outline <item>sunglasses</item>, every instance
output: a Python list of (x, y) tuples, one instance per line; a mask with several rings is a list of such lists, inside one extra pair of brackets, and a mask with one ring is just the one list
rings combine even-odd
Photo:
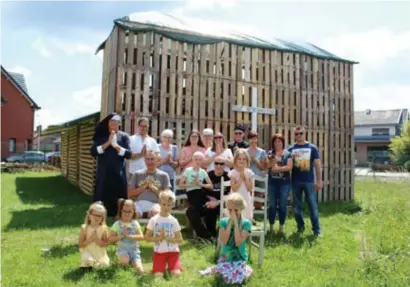
[(90, 213), (90, 215), (91, 215), (98, 218), (102, 218), (104, 216), (100, 214)]
[(217, 165), (222, 166), (226, 163), (222, 162), (215, 162), (214, 165)]
[(298, 132), (300, 133), (295, 133), (295, 136), (302, 135), (303, 135), (303, 132)]
[(218, 136), (214, 137), (214, 139), (222, 139), (222, 137), (221, 136)]

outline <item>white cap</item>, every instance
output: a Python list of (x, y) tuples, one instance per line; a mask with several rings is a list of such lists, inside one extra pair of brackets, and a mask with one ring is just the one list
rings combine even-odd
[(202, 132), (203, 135), (209, 136), (213, 136), (214, 133), (212, 129), (208, 128), (205, 128)]
[(114, 115), (111, 119), (111, 120), (115, 120), (116, 121), (121, 122), (121, 116), (120, 116), (118, 114)]

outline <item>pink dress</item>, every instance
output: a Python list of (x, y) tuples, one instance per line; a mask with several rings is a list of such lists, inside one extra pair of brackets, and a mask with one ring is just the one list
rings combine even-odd
[[(188, 157), (192, 158), (193, 154), (197, 151), (201, 151), (204, 155), (206, 151), (206, 148), (197, 146), (194, 148), (191, 146), (187, 146), (182, 148), (181, 153), (182, 154), (184, 159), (185, 159)], [(184, 172), (186, 168), (191, 167), (192, 165), (192, 159), (189, 163), (184, 166), (181, 166), (182, 169), (181, 172)]]
[[(239, 188), (236, 192), (239, 192), (244, 198), (246, 203), (246, 207), (243, 213), (244, 218), (251, 220), (253, 219), (253, 211), (254, 207), (253, 205), (252, 194), (247, 190), (245, 182), (242, 182), (241, 186)], [(235, 169), (234, 169), (230, 171), (228, 175), (230, 178), (234, 178), (238, 180), (240, 176), (239, 172)], [(245, 171), (246, 176), (247, 176), (253, 180), (253, 185), (254, 187), (254, 182), (253, 178), (254, 174), (251, 170), (247, 168)], [(232, 188), (231, 191), (232, 193)]]

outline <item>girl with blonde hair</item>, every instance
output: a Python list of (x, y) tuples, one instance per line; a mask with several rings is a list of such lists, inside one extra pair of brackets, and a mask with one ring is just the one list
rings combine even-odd
[(81, 260), (80, 267), (89, 269), (109, 266), (109, 258), (107, 254), (106, 247), (108, 244), (108, 231), (106, 221), (107, 212), (101, 201), (91, 204), (87, 212), (84, 223), (81, 227), (78, 239), (78, 243), (80, 251)]
[(254, 189), (255, 182), (253, 178), (254, 174), (249, 168), (250, 166), (250, 159), (248, 153), (246, 149), (239, 148), (235, 150), (234, 159), (234, 169), (229, 172), (229, 175), (231, 183), (231, 192), (237, 192), (242, 195), (247, 205), (244, 211), (244, 217), (249, 220), (253, 220), (253, 212), (252, 193)]
[(247, 264), (249, 257), (247, 250), (247, 240), (251, 231), (252, 223), (241, 215), (246, 208), (247, 204), (242, 196), (239, 193), (235, 192), (229, 195), (226, 200), (226, 204), (229, 216), (221, 219), (220, 222), (219, 239), (222, 244), (221, 254), (216, 265), (200, 272), (201, 275), (208, 275), (215, 274), (221, 276), (226, 284), (241, 284), (251, 276), (252, 272), (252, 268)]

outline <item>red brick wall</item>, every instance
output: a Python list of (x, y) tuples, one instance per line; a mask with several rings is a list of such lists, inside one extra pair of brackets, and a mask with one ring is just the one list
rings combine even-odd
[(32, 141), (34, 125), (34, 111), (30, 104), (27, 100), (11, 82), (2, 74), (1, 77), (1, 96), (7, 99), (7, 103), (1, 105), (1, 159), (7, 158), (10, 154), (9, 149), (9, 142), (10, 138), (16, 138), (16, 153), (20, 153), (24, 151), (25, 141), (29, 139)]

